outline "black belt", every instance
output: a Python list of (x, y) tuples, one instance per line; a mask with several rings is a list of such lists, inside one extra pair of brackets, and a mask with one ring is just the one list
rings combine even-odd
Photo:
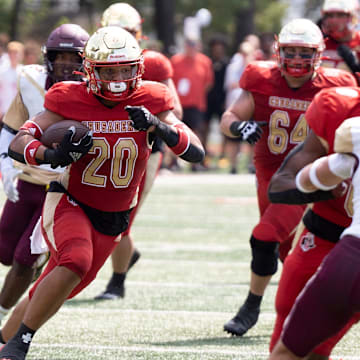
[(56, 181), (52, 181), (49, 186), (48, 192), (55, 192), (64, 193), (69, 196), (70, 199), (76, 203), (77, 203), (87, 216), (94, 227), (97, 231), (103, 234), (111, 236), (116, 236), (123, 232), (128, 228), (129, 222), (129, 216), (132, 209), (124, 211), (116, 212), (107, 212), (96, 209), (84, 204), (76, 199), (65, 189), (63, 185)]
[(316, 236), (334, 243), (338, 242), (341, 234), (345, 229), (345, 227), (343, 227), (327, 220), (315, 213), (310, 209), (309, 209), (303, 218), (303, 222), (308, 230)]

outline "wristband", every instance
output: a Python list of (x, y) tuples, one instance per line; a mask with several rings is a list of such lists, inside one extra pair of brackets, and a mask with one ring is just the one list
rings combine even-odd
[(20, 126), (20, 130), (24, 130), (29, 132), (35, 139), (40, 139), (43, 133), (43, 132), (39, 125), (36, 123), (30, 120), (29, 120), (25, 122), (21, 128)]
[(317, 190), (309, 190), (303, 187), (303, 186), (301, 182), (301, 175), (304, 168), (297, 173), (295, 180), (296, 188), (300, 191), (304, 193), (310, 193), (315, 191)]
[(188, 149), (190, 145), (190, 136), (185, 128), (184, 124), (177, 124), (174, 126), (176, 129), (179, 137), (178, 142), (175, 146), (169, 148), (175, 153), (173, 154), (175, 154), (179, 156), (183, 155)]
[(25, 162), (29, 165), (39, 165), (35, 158), (36, 154), (37, 151), (40, 146), (43, 145), (40, 141), (33, 139), (35, 140), (33, 140), (25, 146), (24, 151), (24, 156)]
[(316, 173), (317, 168), (319, 165), (319, 164), (324, 160), (320, 158), (315, 161), (314, 162), (311, 166), (310, 168), (309, 175), (310, 180), (315, 187), (319, 189), (324, 191), (328, 191), (333, 189), (336, 188), (337, 184), (329, 186), (322, 184), (319, 180)]

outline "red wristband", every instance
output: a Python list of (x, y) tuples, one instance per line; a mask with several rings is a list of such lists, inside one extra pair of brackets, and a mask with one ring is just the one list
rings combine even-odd
[(38, 149), (41, 145), (44, 145), (39, 141), (34, 139), (29, 143), (28, 143), (24, 149), (24, 156), (25, 160), (28, 165), (39, 165), (36, 160), (36, 153)]
[(176, 129), (179, 137), (178, 142), (176, 145), (170, 148), (176, 155), (180, 156), (184, 154), (188, 149), (190, 145), (190, 136), (184, 124), (180, 123), (181, 124), (177, 124), (174, 126)]
[(24, 130), (29, 132), (35, 139), (40, 139), (43, 133), (43, 132), (39, 125), (36, 123), (30, 120), (27, 120), (20, 128), (20, 130)]

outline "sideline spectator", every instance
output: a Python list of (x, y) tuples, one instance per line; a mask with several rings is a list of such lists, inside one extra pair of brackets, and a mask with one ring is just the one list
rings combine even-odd
[[(207, 108), (204, 125), (205, 125), (204, 132), (204, 145), (208, 157), (213, 157), (214, 155), (208, 148), (208, 139), (210, 131), (210, 126), (213, 116), (216, 116), (219, 122), (225, 109), (225, 100), (226, 94), (224, 86), (225, 76), (226, 69), (229, 63), (229, 59), (226, 53), (227, 49), (227, 43), (225, 37), (218, 35), (212, 38), (209, 43), (209, 51), (214, 74), (214, 85), (208, 93), (207, 100)], [(221, 133), (222, 139), (222, 146), (221, 153), (224, 153), (224, 144), (225, 142), (224, 137)]]
[(19, 74), (22, 67), (22, 63), (24, 56), (24, 46), (21, 42), (13, 41), (8, 43), (7, 47), (7, 51), (9, 58), (10, 66), (1, 68), (0, 77), (1, 80), (0, 85), (0, 119), (2, 120), (3, 115), (5, 114), (15, 96), (17, 92), (17, 79)]
[[(205, 113), (207, 105), (207, 94), (213, 83), (214, 76), (211, 59), (200, 51), (201, 42), (197, 39), (186, 38), (184, 52), (173, 56), (170, 59), (174, 69), (174, 74), (173, 78), (183, 109), (183, 122), (191, 128), (200, 139), (203, 144), (204, 142), (205, 134), (204, 130), (205, 126)], [(192, 171), (204, 170), (204, 166), (200, 164), (192, 164)]]

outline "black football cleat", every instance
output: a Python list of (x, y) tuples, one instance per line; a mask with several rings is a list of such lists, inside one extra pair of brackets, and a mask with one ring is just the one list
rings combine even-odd
[(110, 286), (110, 283), (105, 290), (94, 298), (94, 300), (113, 300), (126, 297), (125, 296), (125, 289), (124, 285), (118, 287), (116, 286)]
[[(113, 300), (126, 297), (125, 296), (125, 291), (124, 280), (123, 282), (114, 284), (111, 278), (105, 290), (94, 298), (94, 300)], [(135, 248), (129, 263), (128, 270), (138, 261), (141, 255), (139, 251)]]
[(257, 323), (260, 312), (260, 307), (250, 308), (245, 304), (240, 307), (238, 312), (235, 317), (224, 324), (224, 331), (232, 335), (237, 336), (242, 336), (251, 328)]

